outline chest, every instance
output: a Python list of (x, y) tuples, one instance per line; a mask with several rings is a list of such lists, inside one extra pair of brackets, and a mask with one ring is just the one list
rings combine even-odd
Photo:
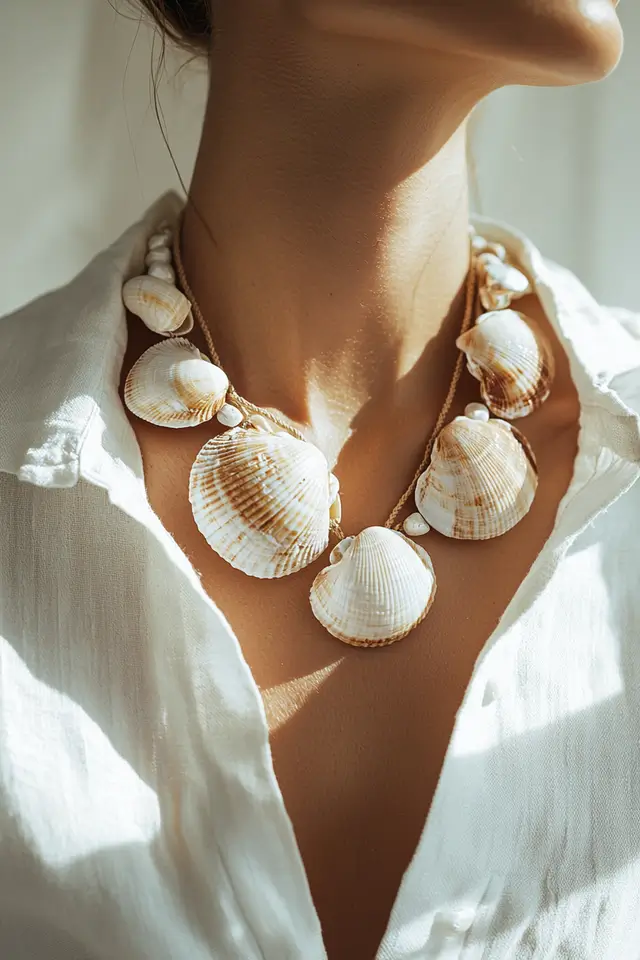
[[(421, 541), (431, 554), (438, 576), (438, 599), (424, 623), (402, 642), (379, 650), (358, 650), (332, 639), (312, 617), (308, 601), (309, 585), (326, 560), (280, 581), (259, 581), (234, 570), (212, 552), (196, 528), (187, 496), (189, 469), (199, 449), (210, 435), (210, 427), (181, 431), (162, 431), (136, 420), (134, 425), (142, 453), (150, 505), (199, 573), (204, 588), (230, 621), (261, 694), (266, 712), (275, 771), (296, 836), (331, 960), (372, 957), (382, 937), (394, 899), (428, 816), (456, 718), (477, 657), (550, 532), (559, 501), (570, 481), (577, 429), (561, 429), (548, 441), (541, 471), (543, 482), (533, 510), (518, 528), (496, 542), (461, 543), (433, 535)], [(352, 501), (353, 532), (373, 521)]]

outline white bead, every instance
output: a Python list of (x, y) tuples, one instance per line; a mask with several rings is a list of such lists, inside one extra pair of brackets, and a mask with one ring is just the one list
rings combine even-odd
[(225, 403), (216, 415), (218, 420), (222, 425), (233, 428), (239, 425), (243, 420), (243, 416), (239, 409), (231, 404)]
[(152, 235), (149, 239), (147, 246), (149, 251), (168, 247), (171, 235), (169, 231), (163, 231)]
[(334, 502), (338, 494), (340, 487), (339, 479), (333, 474), (329, 474), (329, 502), (330, 504)]
[(153, 263), (147, 270), (148, 275), (159, 278), (169, 283), (174, 284), (175, 282), (175, 272), (172, 266), (166, 263)]
[(165, 247), (153, 250), (150, 250), (145, 257), (145, 263), (148, 267), (156, 263), (161, 263), (170, 264), (172, 260), (172, 256), (171, 252), (168, 248)]
[(418, 537), (427, 534), (431, 529), (429, 525), (419, 513), (413, 513), (404, 520), (403, 527), (405, 534), (412, 537)]
[(270, 433), (274, 432), (275, 424), (266, 417), (260, 414), (253, 414), (248, 418), (250, 423), (257, 429), (264, 432)]
[(465, 407), (464, 416), (473, 420), (487, 422), (490, 418), (490, 412), (487, 406), (481, 403), (470, 403)]

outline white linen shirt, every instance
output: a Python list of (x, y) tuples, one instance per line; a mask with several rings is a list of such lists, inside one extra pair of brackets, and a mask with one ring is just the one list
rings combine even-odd
[[(120, 287), (142, 269), (147, 237), (159, 220), (176, 215), (182, 202), (169, 193), (68, 285), (0, 320), (0, 960), (320, 960), (327, 955), (298, 846), (273, 770), (263, 701), (235, 636), (146, 499), (140, 450), (117, 393), (127, 334)], [(506, 244), (523, 264), (568, 356), (581, 401), (581, 430), (573, 479), (559, 509), (553, 533), (480, 654), (458, 713), (433, 802), (414, 856), (403, 878), (376, 960), (640, 960), (640, 484), (640, 317), (599, 307), (571, 274), (547, 262), (520, 233), (480, 220), (481, 232)]]

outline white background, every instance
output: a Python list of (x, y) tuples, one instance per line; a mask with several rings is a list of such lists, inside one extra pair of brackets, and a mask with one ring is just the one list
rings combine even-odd
[[(170, 157), (159, 131), (151, 97), (152, 30), (140, 24), (125, 0), (113, 0), (122, 12), (118, 15), (107, 0), (2, 0), (0, 14), (0, 252), (1, 258), (0, 315), (73, 276), (93, 254), (116, 237), (167, 187), (179, 185)], [(544, 252), (575, 270), (601, 300), (640, 309), (638, 243), (640, 216), (640, 3), (626, 0), (620, 11), (627, 35), (627, 52), (619, 70), (603, 84), (570, 90), (514, 89), (500, 92), (482, 106), (474, 143), (481, 212), (509, 222), (528, 233)], [(169, 142), (184, 181), (188, 183), (197, 144), (205, 90), (204, 68), (190, 64), (175, 75), (181, 60), (171, 55), (159, 91)]]

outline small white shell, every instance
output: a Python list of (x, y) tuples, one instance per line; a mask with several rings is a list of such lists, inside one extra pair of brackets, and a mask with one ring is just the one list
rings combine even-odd
[(130, 312), (141, 318), (149, 329), (165, 336), (180, 330), (191, 311), (190, 301), (174, 286), (157, 277), (146, 275), (132, 278), (124, 284), (122, 294), (124, 303)]
[(149, 250), (145, 258), (145, 263), (148, 267), (156, 263), (170, 264), (172, 261), (172, 255), (171, 250), (167, 247), (159, 247), (153, 250)]
[(173, 268), (170, 264), (162, 263), (154, 263), (149, 267), (147, 272), (149, 276), (152, 276), (161, 279), (170, 284), (175, 285), (175, 272)]
[(207, 360), (194, 345), (185, 339), (172, 338), (160, 342), (145, 351), (129, 372), (125, 383), (124, 396), (127, 407), (138, 417), (156, 425), (174, 428), (193, 426), (212, 419), (224, 403), (229, 382), (224, 371)]
[(489, 253), (501, 260), (505, 260), (507, 256), (507, 252), (505, 248), (502, 244), (496, 243), (489, 241), (484, 237), (475, 233), (472, 237), (472, 250), (477, 255)]
[(387, 645), (403, 638), (423, 620), (433, 603), (436, 587), (435, 576), (429, 555), (421, 548), (396, 531), (381, 527), (369, 527), (353, 538), (348, 538), (336, 547), (332, 554), (333, 562), (318, 574), (311, 588), (310, 597), (313, 614), (331, 635), (348, 644), (367, 647)]
[(260, 578), (279, 578), (300, 570), (315, 560), (327, 547), (329, 535), (329, 468), (323, 453), (313, 445), (290, 436), (236, 428), (210, 440), (200, 451), (191, 470), (189, 495), (196, 524), (213, 550), (234, 567), (249, 575)]
[(487, 540), (504, 534), (519, 522), (530, 509), (537, 487), (537, 472), (532, 452), (525, 438), (506, 421), (496, 419), (485, 422), (458, 416), (442, 430), (435, 443), (430, 465), (420, 478), (415, 491), (415, 501), (420, 513), (433, 528), (446, 536), (458, 539)]
[(416, 537), (423, 536), (430, 532), (430, 526), (419, 513), (413, 513), (404, 520), (403, 527), (404, 533), (410, 537)]
[(243, 415), (239, 409), (230, 403), (224, 403), (216, 415), (217, 419), (222, 425), (233, 428), (240, 425), (244, 419)]
[(163, 230), (163, 231), (152, 235), (149, 239), (147, 245), (148, 252), (149, 251), (160, 249), (168, 247), (171, 237), (171, 230)]
[(468, 370), (481, 384), (481, 394), (487, 406), (496, 416), (515, 419), (528, 415), (538, 408), (549, 396), (555, 373), (555, 362), (551, 345), (533, 322), (520, 313), (510, 310), (485, 313), (479, 317), (475, 326), (457, 339), (457, 346), (466, 354)]
[(485, 310), (497, 310), (509, 307), (513, 299), (520, 298), (531, 291), (531, 286), (527, 277), (515, 267), (505, 262), (493, 253), (488, 252), (480, 255), (479, 259), (480, 269), (480, 298)]

